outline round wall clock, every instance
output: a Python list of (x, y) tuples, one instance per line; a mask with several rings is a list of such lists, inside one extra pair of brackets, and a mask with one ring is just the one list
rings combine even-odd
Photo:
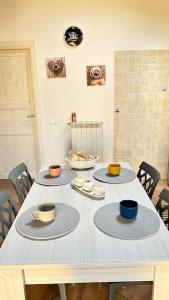
[(78, 27), (72, 26), (70, 27), (66, 30), (66, 31), (64, 35), (65, 40), (68, 45), (72, 47), (76, 47), (82, 42), (83, 36), (82, 32)]

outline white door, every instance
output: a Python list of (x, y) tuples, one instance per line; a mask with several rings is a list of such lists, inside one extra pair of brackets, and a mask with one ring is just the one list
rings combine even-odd
[(0, 49), (0, 178), (6, 178), (13, 167), (14, 167), (21, 162), (25, 162), (31, 172), (34, 174), (36, 169), (35, 136), (35, 127), (36, 123), (33, 102), (33, 85), (31, 65), (30, 54), (30, 49), (9, 50)]

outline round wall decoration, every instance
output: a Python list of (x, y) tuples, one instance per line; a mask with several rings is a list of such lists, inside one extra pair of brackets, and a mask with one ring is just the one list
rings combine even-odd
[(73, 26), (69, 27), (66, 31), (64, 35), (65, 40), (68, 45), (72, 47), (76, 47), (81, 43), (83, 39), (83, 35), (81, 30), (77, 27), (76, 26)]

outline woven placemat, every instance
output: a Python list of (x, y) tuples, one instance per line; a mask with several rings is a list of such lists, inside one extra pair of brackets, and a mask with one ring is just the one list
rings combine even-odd
[(153, 235), (159, 230), (160, 226), (160, 221), (159, 216), (150, 209), (146, 207), (139, 205), (138, 208), (138, 214), (136, 218), (131, 220), (121, 217), (119, 213), (119, 209), (120, 203), (118, 202), (116, 203), (112, 203), (104, 206), (98, 209), (95, 214), (93, 220), (98, 229), (109, 236), (121, 239), (131, 239), (133, 240), (138, 239), (142, 239)]
[(65, 235), (69, 233), (74, 230), (77, 226), (80, 220), (80, 216), (77, 210), (73, 207), (69, 205), (62, 203), (56, 203), (56, 216), (55, 220), (49, 223), (45, 223), (37, 220), (33, 220), (32, 216), (32, 212), (37, 209), (37, 206), (32, 207), (20, 215), (16, 222), (16, 228), (19, 233), (25, 237), (38, 240), (47, 240), (60, 237)]
[(136, 178), (136, 174), (132, 170), (124, 168), (121, 169), (121, 171), (120, 175), (116, 176), (109, 175), (107, 169), (108, 168), (103, 168), (98, 170), (94, 173), (93, 177), (97, 180), (101, 181), (105, 183), (113, 184), (117, 184), (126, 183), (135, 179)]
[(48, 173), (48, 171), (44, 171), (38, 174), (35, 178), (35, 182), (41, 185), (51, 186), (64, 185), (69, 184), (76, 176), (76, 172), (72, 170), (62, 169), (61, 173), (59, 177), (50, 177)]

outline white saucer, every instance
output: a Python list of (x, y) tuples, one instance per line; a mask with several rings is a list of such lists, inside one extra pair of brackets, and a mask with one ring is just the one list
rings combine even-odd
[(78, 187), (75, 183), (73, 179), (71, 182), (71, 185), (75, 188), (76, 188), (77, 191), (79, 191), (90, 198), (100, 200), (104, 198), (105, 196), (105, 192), (100, 195), (97, 195), (93, 193), (93, 191), (88, 192), (83, 189), (82, 187)]

